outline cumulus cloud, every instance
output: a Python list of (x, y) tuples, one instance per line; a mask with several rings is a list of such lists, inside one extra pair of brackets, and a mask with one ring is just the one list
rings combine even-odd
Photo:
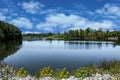
[[(79, 24), (80, 25), (75, 26), (70, 28), (69, 30), (72, 30), (70, 29), (74, 30), (82, 28), (85, 29), (89, 27), (92, 29), (96, 29), (97, 30), (101, 28), (105, 30), (108, 29), (113, 29), (114, 26), (116, 26), (113, 22), (108, 20), (104, 20), (100, 22), (96, 21), (90, 21), (88, 20), (83, 23), (85, 24), (81, 24), (81, 20)], [(83, 26), (84, 26), (84, 27), (83, 28)]]
[[(62, 8), (49, 9), (43, 10), (41, 9), (46, 5), (41, 4), (40, 2), (34, 1), (29, 1), (31, 2), (26, 2), (18, 3), (19, 6), (22, 6), (23, 9), (32, 14), (38, 13), (39, 15), (44, 14), (45, 17), (44, 17), (42, 21), (38, 23), (38, 21), (39, 19), (35, 17), (32, 18), (32, 21), (36, 22), (34, 23), (36, 28), (42, 31), (42, 30), (51, 32), (55, 32), (56, 31), (61, 32), (73, 29), (81, 29), (79, 28), (86, 29), (88, 27), (92, 28), (93, 29), (97, 29), (101, 28), (106, 29), (111, 29), (117, 28), (118, 30), (119, 19), (117, 18), (120, 18), (120, 5), (116, 4), (106, 4), (100, 9), (98, 9), (94, 11), (87, 10), (85, 11), (67, 10)], [(15, 13), (11, 15), (10, 14), (12, 20), (8, 19), (8, 15), (7, 17), (5, 13), (7, 13), (9, 12), (8, 9), (1, 9), (0, 12), (0, 20), (6, 21), (7, 20), (11, 23), (17, 26), (23, 28), (21, 27), (29, 28), (33, 28), (33, 24), (31, 22), (29, 18), (22, 17), (18, 17), (19, 15), (20, 14)], [(16, 18), (17, 19), (12, 19), (14, 15)], [(29, 33), (29, 31), (26, 31), (26, 33)], [(84, 17), (82, 16), (87, 15)]]
[(1, 8), (0, 11), (0, 20), (4, 21), (8, 21), (6, 22), (10, 21), (13, 16), (18, 16), (18, 14), (13, 12), (12, 14), (8, 11), (11, 11), (7, 8)]
[(97, 9), (96, 11), (97, 13), (109, 16), (115, 16), (120, 17), (120, 5), (110, 4), (105, 4), (105, 6), (101, 9)]
[(24, 17), (19, 17), (21, 18), (14, 19), (9, 22), (15, 25), (15, 26), (28, 28), (32, 28), (33, 26), (29, 19), (28, 19)]
[(6, 14), (8, 11), (8, 9), (4, 8), (2, 9), (1, 7), (0, 12), (0, 20), (5, 21), (7, 17)]
[(78, 29), (83, 28), (84, 29), (88, 27), (92, 28), (93, 29), (97, 29), (101, 28), (106, 29), (111, 29), (115, 26), (114, 22), (113, 22), (109, 20), (96, 21), (92, 21), (86, 18), (76, 15), (66, 15), (62, 13), (54, 15), (50, 15), (45, 18), (45, 22), (41, 22), (37, 25), (36, 26), (37, 30), (38, 29), (49, 31), (53, 31), (55, 29), (59, 29), (59, 28), (63, 30), (68, 29), (66, 30), (74, 29)]
[(40, 23), (36, 25), (36, 28), (40, 30), (51, 31), (52, 32), (53, 31), (53, 27), (55, 26), (51, 26), (54, 24), (48, 23)]
[(64, 29), (71, 26), (78, 21), (75, 21), (80, 19), (79, 16), (75, 15), (66, 16), (65, 14), (57, 14), (55, 15), (50, 15), (44, 19), (47, 21), (43, 22), (40, 22), (37, 26), (36, 25), (37, 29), (41, 29), (49, 31), (53, 31), (54, 28), (58, 27)]
[(40, 34), (40, 32), (34, 31), (25, 31), (21, 34), (29, 34), (27, 33), (36, 34)]
[(24, 2), (21, 4), (22, 3), (18, 3), (19, 6), (22, 6), (23, 9), (27, 11), (25, 12), (28, 12), (32, 14), (34, 14), (41, 10), (41, 8), (45, 6), (46, 5), (44, 5), (39, 2), (35, 1), (32, 1), (28, 2)]

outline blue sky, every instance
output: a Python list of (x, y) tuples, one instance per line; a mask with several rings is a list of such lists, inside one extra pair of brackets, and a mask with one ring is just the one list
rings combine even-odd
[(55, 33), (67, 31), (73, 29), (71, 30), (80, 29), (85, 29), (88, 27), (92, 28), (93, 29), (97, 29), (101, 28), (105, 30), (109, 29), (110, 30), (120, 30), (120, 0), (0, 0), (0, 20), (13, 24), (19, 28), (21, 29), (22, 33), (42, 33), (51, 32)]

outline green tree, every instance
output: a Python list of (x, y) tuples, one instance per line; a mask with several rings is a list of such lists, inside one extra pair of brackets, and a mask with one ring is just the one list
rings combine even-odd
[(68, 31), (69, 37), (68, 35), (68, 39), (74, 39), (74, 30), (69, 30), (71, 31)]
[(80, 39), (83, 40), (85, 36), (84, 34), (85, 34), (84, 30), (80, 29), (79, 32)]
[(15, 26), (8, 23), (6, 23), (2, 21), (0, 21), (0, 40), (11, 40), (22, 39), (21, 31), (16, 27)]
[(68, 39), (68, 33), (66, 32), (64, 32), (64, 38), (65, 40)]
[(5, 36), (2, 30), (1, 29), (0, 27), (0, 40), (4, 39)]

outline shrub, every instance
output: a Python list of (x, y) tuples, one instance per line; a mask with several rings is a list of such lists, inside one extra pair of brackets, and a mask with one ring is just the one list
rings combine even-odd
[(45, 67), (40, 70), (39, 77), (49, 77), (47, 76), (51, 77), (53, 75), (53, 71), (50, 66), (46, 67)]
[(88, 67), (81, 67), (81, 68), (76, 70), (74, 74), (75, 77), (80, 77), (85, 78), (83, 77), (91, 76), (94, 72), (95, 74), (94, 70)]
[(69, 73), (66, 68), (63, 68), (59, 73), (59, 78), (68, 78), (69, 77)]
[(116, 60), (112, 60), (114, 61), (108, 61), (110, 62), (104, 61), (102, 62), (100, 66), (100, 70), (99, 68), (100, 73), (106, 73), (106, 72), (111, 74), (112, 75), (118, 74), (120, 70), (120, 61)]
[(22, 67), (18, 69), (16, 73), (17, 76), (20, 77), (26, 77), (28, 74), (24, 67)]

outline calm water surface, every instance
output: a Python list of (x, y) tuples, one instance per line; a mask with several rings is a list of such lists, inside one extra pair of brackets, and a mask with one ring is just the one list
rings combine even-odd
[[(15, 42), (11, 44), (11, 46), (8, 45), (10, 44), (5, 44), (1, 43), (0, 54), (0, 55), (5, 54), (4, 56), (0, 56), (0, 60), (5, 63), (11, 65), (16, 68), (23, 66), (24, 67), (30, 72), (35, 72), (39, 70), (41, 68), (46, 66), (50, 66), (54, 69), (59, 68), (63, 68), (65, 67), (69, 69), (70, 70), (75, 68), (79, 68), (81, 66), (91, 64), (93, 63), (94, 64), (98, 63), (104, 60), (105, 59), (109, 61), (109, 60), (116, 59), (120, 60), (120, 46), (116, 44), (118, 43), (113, 42), (97, 41), (75, 41), (51, 40), (43, 40), (39, 41), (24, 41), (20, 44), (16, 45)], [(12, 47), (13, 46), (15, 47)]]

